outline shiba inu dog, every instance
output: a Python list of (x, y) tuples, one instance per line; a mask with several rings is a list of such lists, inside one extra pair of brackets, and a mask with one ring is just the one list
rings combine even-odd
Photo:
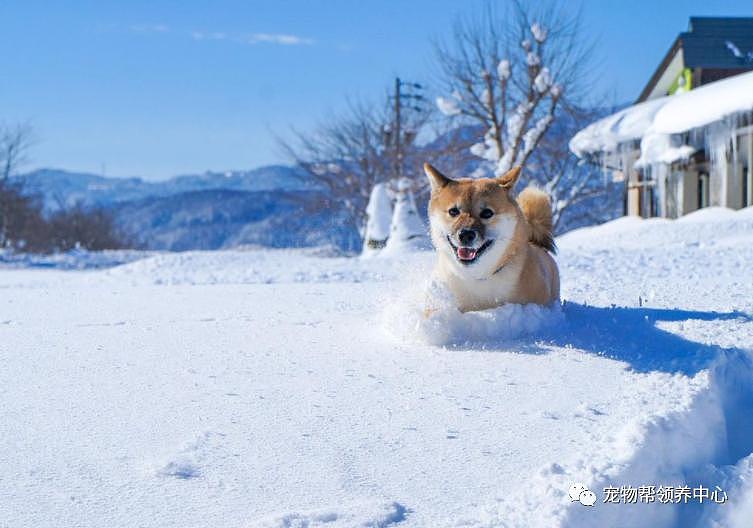
[(550, 199), (543, 191), (528, 187), (515, 199), (512, 192), (521, 170), (518, 166), (498, 178), (464, 179), (452, 180), (427, 163), (424, 168), (431, 184), (429, 214), (432, 241), (439, 255), (434, 277), (447, 286), (457, 300), (459, 309), (464, 312), (494, 308), (507, 303), (548, 305), (559, 299), (559, 272), (552, 255), (555, 251)]

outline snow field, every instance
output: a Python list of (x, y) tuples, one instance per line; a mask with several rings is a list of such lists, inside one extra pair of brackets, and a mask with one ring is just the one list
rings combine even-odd
[[(432, 259), (429, 252), (365, 259), (327, 258), (301, 251), (240, 251), (161, 254), (104, 271), (5, 270), (0, 273), (0, 393), (3, 403), (0, 413), (0, 525), (19, 526), (401, 526), (610, 526), (618, 519), (623, 526), (744, 526), (753, 511), (750, 414), (753, 409), (750, 354), (753, 337), (753, 250), (750, 213), (707, 210), (677, 222), (620, 220), (559, 238), (564, 305), (560, 308), (508, 307), (479, 314), (460, 314), (441, 302), (435, 318), (422, 318)], [(601, 497), (602, 486), (687, 483), (723, 486), (731, 501), (724, 506), (596, 505), (591, 509), (571, 502), (566, 492), (573, 482), (584, 482)]]

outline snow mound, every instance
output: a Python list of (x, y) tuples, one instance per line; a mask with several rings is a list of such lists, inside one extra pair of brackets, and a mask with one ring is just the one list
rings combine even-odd
[(749, 206), (749, 207), (742, 209), (737, 212), (738, 217), (743, 218), (753, 218), (753, 206)]
[(726, 490), (730, 490), (730, 500), (729, 507), (710, 512), (704, 520), (707, 526), (721, 526), (729, 528), (746, 528), (750, 526), (750, 520), (753, 516), (753, 454), (744, 458), (734, 466), (725, 468), (724, 479), (721, 487)]
[(251, 523), (248, 528), (326, 528), (385, 527), (405, 521), (408, 511), (406, 507), (396, 502), (382, 504), (376, 503), (361, 503), (353, 505), (345, 512), (333, 509), (322, 509), (305, 513), (293, 512), (267, 518)]
[(738, 211), (722, 207), (709, 207), (694, 212), (675, 220), (660, 218), (643, 219), (639, 217), (624, 217), (599, 225), (582, 228), (571, 231), (557, 238), (558, 247), (567, 250), (592, 250), (597, 249), (601, 251), (626, 250), (643, 250), (670, 247), (704, 246), (743, 243), (747, 236), (753, 229), (753, 211), (746, 209)]
[(366, 255), (372, 252), (376, 249), (371, 247), (370, 248), (369, 243), (383, 243), (389, 238), (392, 218), (392, 204), (385, 183), (378, 183), (373, 187), (366, 210), (367, 218), (366, 232), (364, 238), (365, 246), (363, 251)]
[(668, 222), (668, 220), (659, 218), (645, 219), (635, 216), (624, 216), (614, 220), (606, 222), (602, 224), (580, 228), (568, 232), (558, 237), (557, 240), (558, 247), (562, 244), (571, 245), (582, 243), (604, 243), (604, 237), (614, 237), (629, 233), (633, 233), (646, 227), (652, 225)]
[(692, 223), (696, 222), (700, 223), (715, 222), (730, 220), (736, 220), (739, 216), (739, 212), (725, 207), (706, 207), (690, 213), (677, 219), (678, 222), (685, 223)]
[(485, 347), (547, 331), (565, 320), (559, 303), (548, 307), (532, 304), (525, 305), (509, 304), (493, 309), (474, 312), (460, 312), (453, 296), (444, 286), (436, 281), (432, 280), (428, 284), (424, 282), (420, 291), (414, 290), (384, 303), (388, 308), (384, 311), (384, 325), (387, 332), (402, 341), (440, 346), (475, 346)]
[(410, 186), (410, 181), (404, 178), (398, 181), (398, 190), (393, 215), (391, 220), (390, 233), (383, 253), (394, 256), (399, 255), (406, 251), (429, 249), (430, 245), (427, 229), (418, 213)]

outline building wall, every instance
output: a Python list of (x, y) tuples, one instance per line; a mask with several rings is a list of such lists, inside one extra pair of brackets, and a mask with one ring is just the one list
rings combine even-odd
[(741, 202), (741, 207), (747, 207), (753, 205), (753, 128), (749, 127), (746, 131), (738, 137), (738, 151), (737, 155), (739, 162), (739, 169), (738, 178), (740, 182), (741, 190), (740, 198)]
[(726, 207), (734, 209), (739, 209), (743, 206), (742, 189), (742, 164), (739, 159), (727, 164), (727, 177), (728, 179), (726, 187)]
[[(676, 164), (672, 166), (658, 164), (639, 171), (634, 165), (640, 154), (639, 149), (621, 152), (619, 158), (609, 159), (607, 165), (622, 168), (618, 172), (626, 176), (625, 215), (649, 217), (655, 215), (667, 218), (676, 218), (698, 210), (701, 206), (699, 195), (705, 187), (705, 205), (726, 207), (737, 209), (753, 205), (753, 126), (747, 126), (732, 135), (737, 140), (735, 152), (729, 153), (729, 135), (717, 137), (712, 145), (707, 145), (705, 160), (698, 156), (694, 156), (694, 161), (684, 164)], [(654, 184), (647, 187), (642, 179), (647, 176)]]
[(628, 216), (641, 216), (640, 207), (640, 187), (629, 187), (627, 193), (627, 210), (626, 212)]
[(679, 185), (678, 190), (679, 195), (678, 200), (681, 205), (678, 212), (680, 216), (690, 213), (698, 209), (699, 205), (698, 201), (699, 175), (697, 170), (689, 169), (678, 174)]

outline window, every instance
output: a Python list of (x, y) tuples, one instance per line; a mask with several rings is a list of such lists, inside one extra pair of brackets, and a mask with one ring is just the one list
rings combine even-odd
[(698, 180), (698, 209), (710, 206), (709, 205), (709, 175), (706, 173), (699, 173)]

